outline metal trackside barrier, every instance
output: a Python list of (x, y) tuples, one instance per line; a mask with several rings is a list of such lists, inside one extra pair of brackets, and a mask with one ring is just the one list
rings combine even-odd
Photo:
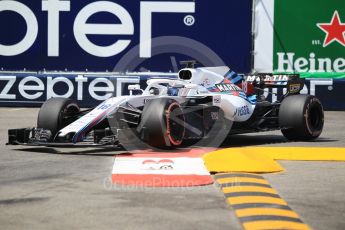
[[(14, 106), (37, 107), (51, 97), (66, 97), (75, 99), (83, 107), (93, 107), (110, 97), (116, 96), (129, 95), (128, 86), (138, 84), (143, 90), (146, 86), (146, 81), (150, 78), (177, 78), (176, 74), (172, 73), (133, 73), (129, 74), (97, 73), (43, 73), (15, 72), (11, 73), (7, 72), (0, 72), (0, 106)], [(345, 110), (344, 98), (345, 84), (345, 79), (341, 79), (307, 78), (302, 93), (308, 93), (317, 96), (321, 101), (325, 109), (330, 110)], [(282, 89), (271, 88), (266, 90), (264, 94), (270, 101), (274, 101), (284, 93)]]
[[(157, 75), (136, 75), (134, 74), (128, 75), (100, 73), (82, 73), (78, 74), (74, 73), (0, 73), (0, 106), (37, 107), (50, 98), (55, 97), (73, 98), (78, 101), (78, 104), (82, 107), (92, 107), (97, 105), (108, 98), (116, 96), (129, 95), (128, 86), (130, 85), (139, 84), (141, 88), (145, 88), (147, 79), (151, 77), (157, 77)], [(168, 74), (164, 74), (162, 73), (160, 77), (166, 78), (169, 77), (176, 77)]]
[[(345, 97), (344, 93), (345, 87), (345, 79), (320, 78), (306, 78), (305, 82), (305, 86), (301, 92), (303, 94), (310, 94), (315, 96), (320, 99), (325, 110), (345, 110), (345, 102), (344, 104)], [(285, 93), (283, 89), (272, 88), (274, 89), (266, 89), (264, 94), (268, 99), (270, 101), (274, 101), (278, 98)]]

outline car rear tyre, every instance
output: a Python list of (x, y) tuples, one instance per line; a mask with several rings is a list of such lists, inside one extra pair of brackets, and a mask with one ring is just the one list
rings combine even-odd
[(324, 115), (323, 108), (321, 103), (315, 96), (307, 95), (293, 95), (287, 97), (282, 101), (279, 112), (279, 122), (283, 135), (288, 139), (294, 141), (305, 141), (312, 140), (320, 136), (323, 128), (324, 122)]
[(38, 115), (37, 123), (37, 127), (50, 130), (52, 134), (52, 137), (54, 137), (58, 131), (69, 124), (73, 122), (73, 117), (81, 110), (75, 101), (71, 99), (61, 98), (51, 98), (42, 105)]
[(145, 105), (143, 111), (141, 121), (139, 125), (139, 132), (147, 144), (153, 147), (160, 148), (175, 148), (181, 145), (183, 141), (185, 133), (185, 119), (182, 108), (179, 103), (175, 100), (168, 98), (161, 98), (148, 101)]

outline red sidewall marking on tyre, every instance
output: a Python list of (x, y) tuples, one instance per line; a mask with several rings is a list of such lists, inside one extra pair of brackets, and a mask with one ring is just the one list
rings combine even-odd
[[(175, 102), (170, 105), (169, 106), (166, 115), (167, 135), (170, 141), (174, 146), (178, 146), (182, 143), (183, 139), (183, 137), (185, 134), (185, 128), (183, 131), (182, 138), (179, 140), (174, 140), (174, 139), (171, 134), (170, 120), (171, 116), (172, 108), (175, 106), (180, 109), (181, 109), (180, 105), (177, 103)], [(182, 116), (184, 116), (183, 114), (182, 112)]]

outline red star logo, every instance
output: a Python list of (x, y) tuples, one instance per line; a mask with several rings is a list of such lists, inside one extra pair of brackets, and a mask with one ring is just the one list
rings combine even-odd
[(342, 45), (343, 46), (345, 46), (345, 39), (344, 35), (345, 29), (345, 23), (341, 23), (339, 16), (338, 11), (335, 11), (333, 15), (332, 19), (330, 23), (318, 23), (317, 26), (326, 33), (326, 36), (323, 45), (324, 48), (330, 44), (335, 41)]

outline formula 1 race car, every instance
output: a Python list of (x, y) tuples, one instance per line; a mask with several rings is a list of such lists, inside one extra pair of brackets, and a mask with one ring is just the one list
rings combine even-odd
[[(276, 130), (280, 130), (287, 139), (297, 141), (307, 141), (317, 138), (322, 132), (324, 121), (323, 107), (318, 99), (314, 96), (300, 94), (305, 82), (296, 74), (285, 75), (263, 74), (257, 74), (250, 76), (238, 75), (227, 67), (207, 67), (195, 68), (192, 64), (178, 72), (178, 78), (172, 79), (148, 79), (146, 90), (141, 90), (139, 85), (129, 85), (130, 95), (110, 98), (93, 109), (81, 111), (77, 103), (70, 99), (60, 98), (52, 98), (45, 102), (40, 109), (37, 122), (37, 128), (12, 129), (8, 131), (9, 139), (8, 144), (16, 145), (21, 144), (39, 146), (85, 146), (126, 145), (130, 143), (144, 143), (152, 147), (161, 148), (174, 148), (182, 146), (190, 140), (224, 140), (225, 135)], [(272, 103), (265, 99), (264, 93), (267, 88), (283, 88), (285, 93), (282, 97)]]

